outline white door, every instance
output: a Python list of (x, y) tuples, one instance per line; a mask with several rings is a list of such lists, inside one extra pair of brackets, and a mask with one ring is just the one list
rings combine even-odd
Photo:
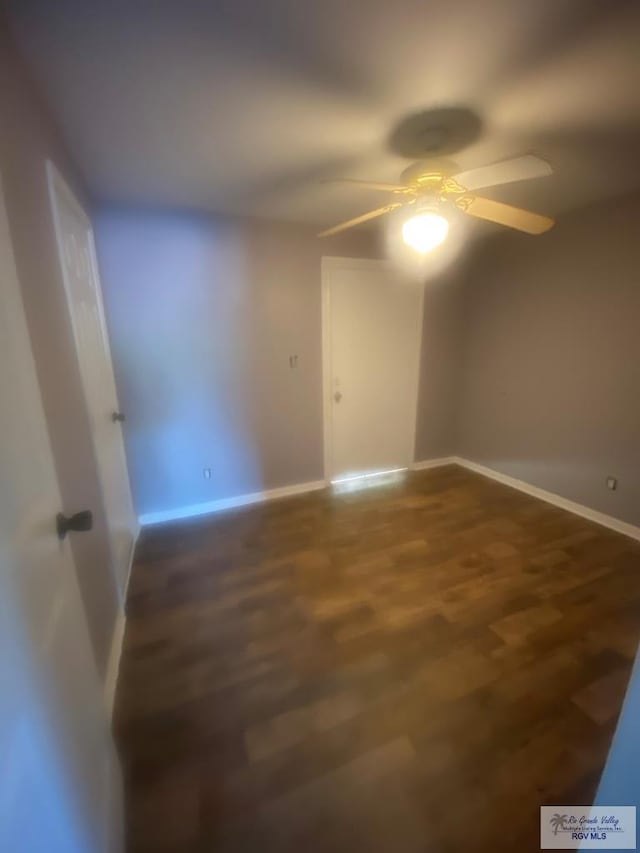
[(393, 267), (382, 261), (335, 258), (323, 258), (323, 350), (325, 433), (325, 477), (333, 480), (408, 467), (413, 461), (420, 345), (422, 323), (423, 285), (407, 282), (394, 275)]
[(49, 181), (60, 258), (87, 408), (90, 421), (108, 525), (114, 571), (123, 603), (138, 525), (132, 502), (121, 425), (124, 414), (119, 409), (100, 287), (91, 222), (53, 165), (48, 163)]
[[(56, 517), (61, 505), (10, 240), (6, 212), (0, 187), (0, 729), (0, 850), (10, 853), (89, 853), (120, 847), (120, 779), (99, 677), (94, 661), (68, 541), (60, 541), (56, 533)], [(107, 838), (107, 826), (115, 833)]]

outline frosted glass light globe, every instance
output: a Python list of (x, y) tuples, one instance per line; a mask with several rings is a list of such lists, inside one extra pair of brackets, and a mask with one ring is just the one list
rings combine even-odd
[(402, 225), (402, 237), (405, 244), (422, 254), (429, 252), (445, 241), (448, 234), (449, 224), (446, 218), (436, 213), (426, 212), (412, 217)]

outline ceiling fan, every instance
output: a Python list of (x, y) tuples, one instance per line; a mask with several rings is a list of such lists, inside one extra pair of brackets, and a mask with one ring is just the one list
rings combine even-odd
[(420, 253), (426, 253), (444, 241), (448, 233), (449, 223), (446, 214), (448, 208), (453, 207), (469, 215), (534, 235), (544, 233), (555, 224), (552, 218), (477, 195), (474, 190), (482, 188), (550, 175), (553, 170), (548, 162), (533, 155), (524, 155), (489, 165), (450, 175), (447, 168), (435, 163), (419, 162), (411, 166), (402, 173), (400, 184), (343, 179), (337, 180), (361, 187), (391, 193), (396, 199), (381, 207), (322, 231), (318, 236), (327, 237), (403, 207), (411, 207), (414, 214), (403, 223), (402, 234), (404, 242)]

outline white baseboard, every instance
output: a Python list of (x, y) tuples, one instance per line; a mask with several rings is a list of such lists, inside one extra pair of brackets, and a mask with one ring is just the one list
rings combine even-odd
[(123, 774), (115, 745), (111, 740), (107, 747), (107, 754), (105, 758), (105, 793), (103, 799), (103, 844), (101, 849), (106, 853), (121, 853), (125, 848), (125, 819)]
[(133, 537), (129, 555), (128, 557), (124, 588), (121, 592), (120, 604), (123, 609), (125, 608), (127, 599), (129, 586), (135, 553), (141, 528), (138, 520), (136, 526), (133, 532)]
[[(448, 456), (413, 462), (410, 470), (425, 470), (455, 464), (503, 483), (552, 504), (631, 537), (640, 540), (640, 528), (555, 494), (482, 465), (457, 456)], [(301, 494), (325, 488), (327, 484), (324, 480), (319, 480), (288, 486), (161, 511), (142, 514), (139, 518), (141, 527), (177, 520), (190, 518), (272, 500)]]
[(440, 467), (447, 465), (454, 464), (457, 462), (457, 457), (450, 456), (448, 457), (442, 457), (413, 462), (410, 467), (411, 470), (425, 470)]
[(123, 643), (126, 624), (126, 604), (134, 559), (140, 532), (140, 527), (138, 523), (135, 530), (129, 556), (124, 589), (121, 593), (120, 603), (112, 636), (112, 641), (104, 683), (104, 697), (109, 719), (112, 717), (118, 678)]
[(475, 462), (459, 457), (454, 457), (453, 461), (460, 466), (492, 479), (591, 521), (634, 539), (640, 541), (640, 527), (636, 526), (553, 493)]
[(165, 522), (190, 518), (277, 499), (301, 494), (325, 488), (326, 484), (324, 480), (319, 480), (248, 494), (167, 510), (142, 514), (139, 519), (141, 527), (159, 524)]
[(109, 719), (112, 717), (119, 671), (126, 621), (126, 614), (123, 608), (119, 607), (113, 633), (104, 686), (104, 697)]

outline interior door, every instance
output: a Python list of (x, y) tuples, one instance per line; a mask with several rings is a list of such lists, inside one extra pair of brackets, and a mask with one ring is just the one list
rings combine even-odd
[(0, 850), (33, 853), (87, 853), (118, 848), (119, 838), (107, 838), (106, 826), (118, 834), (119, 773), (105, 708), (102, 687), (94, 662), (68, 541), (60, 541), (56, 533), (56, 517), (61, 505), (9, 236), (7, 217), (0, 186), (0, 433), (0, 728)]
[(334, 258), (323, 258), (323, 327), (325, 414), (325, 466), (331, 480), (408, 467), (413, 460), (415, 433), (418, 364), (422, 323), (423, 285), (399, 279), (390, 265), (381, 261)]
[(99, 280), (91, 222), (54, 167), (49, 163), (49, 179), (60, 259), (74, 334), (84, 393), (91, 425), (108, 526), (115, 575), (123, 603), (138, 525), (132, 502), (122, 434), (122, 419), (126, 416), (119, 409)]

